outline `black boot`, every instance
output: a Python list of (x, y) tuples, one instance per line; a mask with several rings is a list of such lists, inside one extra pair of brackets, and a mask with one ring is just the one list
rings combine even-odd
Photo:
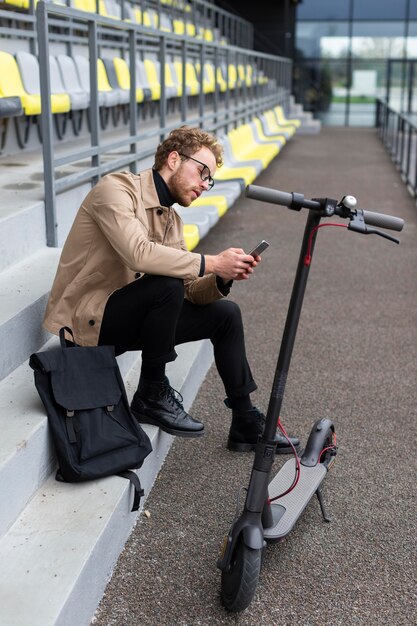
[[(239, 412), (233, 409), (232, 418), (232, 422), (229, 433), (227, 445), (228, 449), (234, 451), (250, 451), (254, 450), (257, 443), (264, 430), (265, 424), (265, 417), (262, 412), (253, 406), (252, 410)], [(277, 432), (274, 439), (277, 443), (276, 450), (276, 454), (283, 454), (292, 453), (292, 449), (286, 438), (281, 434)], [(289, 437), (297, 452), (299, 451), (300, 443), (299, 439), (295, 437)]]
[[(182, 399), (181, 395), (170, 386), (167, 378), (162, 382), (152, 382), (141, 379), (138, 388), (133, 397), (130, 409), (140, 423), (151, 424), (157, 426), (162, 430), (172, 435), (183, 437), (198, 437), (204, 435), (204, 425), (186, 413), (181, 403)], [(177, 399), (176, 392), (181, 400)]]

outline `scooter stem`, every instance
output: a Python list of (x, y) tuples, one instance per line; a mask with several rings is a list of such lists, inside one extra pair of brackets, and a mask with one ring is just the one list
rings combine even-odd
[(274, 439), (278, 420), (280, 413), (289, 369), (304, 297), (311, 263), (306, 263), (307, 252), (312, 258), (317, 232), (316, 228), (319, 224), (322, 216), (320, 212), (310, 209), (307, 219), (295, 278), (289, 305), (278, 359), (268, 407), (263, 439), (269, 441)]

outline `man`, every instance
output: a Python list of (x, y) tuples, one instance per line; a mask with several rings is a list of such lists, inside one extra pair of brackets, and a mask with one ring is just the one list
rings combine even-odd
[[(44, 327), (56, 335), (64, 325), (72, 328), (76, 342), (82, 345), (115, 345), (116, 355), (131, 350), (142, 350), (142, 366), (139, 384), (132, 401), (131, 410), (140, 422), (154, 424), (170, 434), (185, 437), (198, 437), (204, 434), (204, 425), (185, 411), (165, 375), (165, 365), (176, 358), (175, 345), (209, 337), (213, 344), (216, 364), (227, 394), (226, 405), (232, 409), (232, 421), (228, 439), (229, 450), (253, 450), (264, 425), (265, 417), (251, 402), (250, 395), (256, 388), (246, 357), (241, 313), (236, 303), (222, 299), (228, 295), (232, 281), (248, 279), (261, 259), (248, 255), (240, 248), (229, 248), (216, 255), (203, 255), (188, 251), (183, 241), (183, 223), (171, 205), (176, 202), (187, 207), (213, 184), (214, 173), (222, 164), (222, 149), (214, 136), (200, 129), (183, 126), (172, 132), (157, 148), (154, 167), (135, 175), (129, 172), (108, 174), (88, 193), (77, 214), (64, 246), (45, 315)], [(291, 448), (284, 437), (277, 435), (277, 452), (290, 452)]]

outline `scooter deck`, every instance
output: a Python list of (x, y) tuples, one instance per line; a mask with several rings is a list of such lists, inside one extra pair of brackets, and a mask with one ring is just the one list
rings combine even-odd
[[(264, 536), (266, 541), (277, 541), (290, 532), (306, 507), (312, 497), (320, 485), (327, 472), (326, 467), (320, 463), (312, 467), (301, 466), (300, 477), (296, 487), (289, 493), (271, 504), (274, 526), (264, 529)], [(269, 497), (272, 498), (282, 493), (291, 486), (294, 479), (295, 467), (294, 459), (289, 459), (283, 466), (274, 478), (269, 485)]]

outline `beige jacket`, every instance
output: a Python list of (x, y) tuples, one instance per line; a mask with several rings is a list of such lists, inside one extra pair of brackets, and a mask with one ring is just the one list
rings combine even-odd
[(195, 304), (206, 304), (223, 297), (216, 284), (216, 276), (212, 274), (199, 277), (202, 255), (187, 251), (183, 237), (183, 222), (172, 207), (160, 206), (153, 179), (152, 169), (148, 169), (137, 175), (126, 172), (108, 174), (90, 191), (79, 209), (62, 251), (57, 271), (50, 294), (44, 320), (44, 328), (57, 335), (62, 326), (72, 327), (76, 342), (82, 345), (97, 345), (104, 309), (109, 296), (116, 290), (135, 280), (138, 274), (159, 274), (184, 279), (185, 297)]

